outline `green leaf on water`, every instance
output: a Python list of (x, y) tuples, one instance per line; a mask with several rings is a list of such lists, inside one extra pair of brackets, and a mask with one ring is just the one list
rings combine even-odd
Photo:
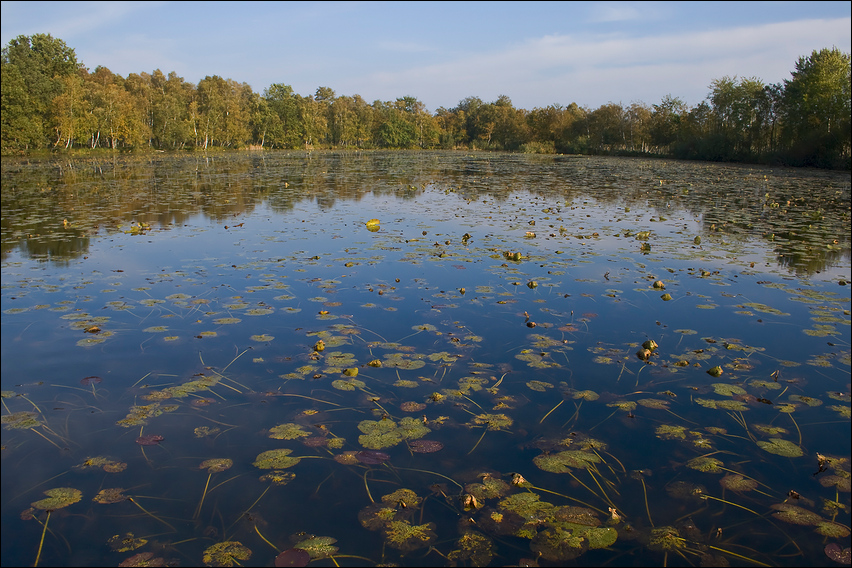
[(688, 461), (686, 464), (689, 468), (704, 472), (718, 473), (723, 471), (719, 468), (725, 464), (721, 461), (711, 457), (701, 456)]
[(284, 448), (265, 451), (258, 455), (252, 465), (261, 469), (285, 469), (298, 464), (301, 458), (297, 457), (290, 457), (289, 455), (293, 450)]
[(724, 383), (712, 383), (715, 393), (724, 396), (729, 396), (746, 394), (746, 390), (736, 385)]
[(785, 503), (771, 505), (771, 508), (779, 512), (773, 513), (772, 516), (785, 522), (800, 525), (816, 525), (824, 520), (821, 516), (813, 512), (798, 506)]
[(554, 473), (563, 473), (570, 472), (572, 468), (577, 468), (588, 469), (592, 463), (601, 463), (601, 458), (596, 454), (591, 452), (575, 451), (564, 451), (553, 454), (541, 454), (533, 459), (534, 464), (540, 469)]
[(76, 489), (67, 487), (61, 487), (44, 491), (44, 494), (49, 496), (47, 498), (31, 503), (32, 507), (39, 509), (52, 511), (63, 508), (80, 501), (82, 497), (82, 492)]
[(668, 425), (662, 425), (656, 428), (656, 436), (663, 439), (686, 439), (687, 428), (682, 426)]
[(22, 411), (6, 415), (3, 415), (0, 419), (1, 424), (10, 429), (27, 429), (36, 427), (42, 424), (37, 418), (38, 414), (31, 411)]
[(307, 551), (314, 560), (326, 558), (335, 555), (340, 548), (332, 545), (338, 540), (332, 537), (325, 537), (309, 536), (311, 537), (297, 542), (292, 547)]
[(762, 449), (767, 452), (788, 457), (798, 457), (803, 455), (802, 449), (797, 445), (789, 441), (778, 438), (773, 438), (768, 441), (756, 441), (757, 445)]
[(203, 553), (203, 562), (209, 566), (217, 566), (230, 567), (236, 565), (241, 566), (239, 561), (243, 561), (247, 560), (251, 557), (252, 551), (237, 541), (226, 541), (209, 546)]
[(269, 437), (275, 439), (285, 439), (289, 440), (304, 437), (309, 437), (311, 433), (302, 429), (301, 426), (294, 423), (284, 423), (270, 429)]

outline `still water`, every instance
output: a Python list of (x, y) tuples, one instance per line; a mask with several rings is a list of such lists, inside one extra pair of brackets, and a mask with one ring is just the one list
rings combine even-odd
[(522, 565), (812, 566), (850, 562), (850, 174), (844, 173), (637, 159), (449, 153), (309, 153), (294, 152), (2, 161), (2, 565), (275, 565), (307, 565), (493, 566)]

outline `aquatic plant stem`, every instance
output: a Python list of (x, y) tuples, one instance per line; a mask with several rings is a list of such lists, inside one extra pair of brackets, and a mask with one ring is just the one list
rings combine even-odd
[(423, 473), (426, 473), (438, 476), (448, 480), (462, 489), (465, 487), (451, 478), (442, 474), (432, 471), (413, 468), (397, 467), (397, 469), (402, 470), (411, 471), (415, 471)]
[(371, 503), (375, 503), (375, 501), (372, 496), (369, 489), (367, 479), (367, 474), (372, 470), (368, 469), (364, 472), (363, 476), (364, 485), (369, 499), (370, 499)]
[(702, 499), (711, 499), (740, 508), (754, 514), (759, 517), (763, 517), (760, 514), (744, 506), (720, 498), (714, 497), (703, 493), (698, 496)]
[(484, 437), (485, 433), (488, 431), (486, 427), (475, 445), (471, 449), (466, 455), (470, 455), (478, 446)]
[(51, 512), (49, 509), (47, 512), (47, 516), (46, 520), (44, 524), (43, 530), (37, 554), (37, 556), (33, 565), (34, 567), (38, 566), (39, 561), (42, 550), (44, 540)]
[(745, 556), (743, 556), (725, 549), (720, 548), (710, 545), (706, 545), (711, 549), (712, 549), (728, 554), (732, 555), (744, 560), (751, 562), (760, 566), (769, 567), (770, 565), (761, 562)]
[(529, 489), (534, 489), (538, 491), (542, 491), (565, 498), (572, 501), (579, 503), (600, 513), (606, 516), (606, 512), (596, 507), (581, 500), (550, 490), (532, 485), (533, 484), (525, 484), (522, 488)]
[(132, 502), (135, 505), (146, 514), (169, 527), (173, 532), (177, 532), (177, 529), (169, 523), (153, 514), (148, 511), (143, 507), (133, 498), (129, 496), (128, 501)]
[(643, 488), (644, 499), (646, 511), (650, 523), (652, 527), (656, 527), (655, 526), (652, 520), (649, 508), (646, 486), (644, 482), (644, 478), (639, 477)]
[(212, 477), (212, 472), (208, 473), (208, 478), (200, 501), (193, 516), (193, 519), (197, 519), (200, 515), (201, 509), (204, 501), (211, 477)]
[(255, 523), (254, 528), (255, 530), (262, 540), (271, 546), (276, 552), (280, 552), (276, 546), (275, 546), (262, 535), (257, 527)]
[(797, 430), (799, 438), (799, 442), (798, 443), (800, 447), (802, 443), (802, 434), (800, 429), (797, 423), (793, 417), (791, 413), (787, 413)]
[(540, 424), (552, 413), (560, 406), (564, 403), (564, 399), (561, 401), (556, 405), (547, 413), (543, 416), (539, 423)]

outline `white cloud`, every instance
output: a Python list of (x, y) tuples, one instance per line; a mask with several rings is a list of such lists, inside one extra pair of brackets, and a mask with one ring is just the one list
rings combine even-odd
[(564, 104), (574, 101), (594, 108), (609, 101), (638, 100), (651, 104), (670, 93), (694, 105), (705, 98), (710, 81), (725, 75), (755, 76), (767, 83), (787, 79), (798, 57), (809, 54), (812, 50), (835, 45), (843, 51), (850, 51), (850, 17), (832, 20), (806, 20), (687, 33), (632, 37), (622, 34), (595, 35), (577, 34), (543, 36), (497, 51), (465, 55), (455, 60), (412, 68), (401, 72), (374, 72), (351, 78), (341, 91), (378, 94), (383, 99), (414, 92), (422, 100), (450, 107), (464, 96), (475, 95), (489, 101), (502, 93), (509, 95), (517, 106), (527, 109), (556, 102)]

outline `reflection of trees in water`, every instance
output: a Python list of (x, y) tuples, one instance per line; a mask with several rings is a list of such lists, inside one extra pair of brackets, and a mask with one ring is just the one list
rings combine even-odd
[[(720, 233), (729, 239), (776, 235), (774, 245), (782, 265), (807, 272), (820, 270), (849, 256), (849, 173), (625, 158), (446, 152), (281, 152), (131, 156), (115, 155), (105, 159), (4, 160), (2, 174), (2, 254), (19, 247), (27, 254), (55, 258), (85, 251), (90, 237), (101, 231), (112, 232), (138, 220), (157, 228), (181, 225), (199, 213), (220, 223), (250, 213), (264, 204), (279, 214), (291, 211), (299, 202), (314, 202), (322, 211), (332, 208), (338, 200), (357, 201), (368, 195), (412, 200), (429, 184), (471, 200), (487, 197), (501, 203), (517, 192), (528, 192), (561, 207), (589, 200), (616, 213), (625, 207), (648, 208), (664, 217), (688, 215), (701, 220), (704, 233)], [(26, 234), (40, 234), (39, 240), (24, 243)]]

